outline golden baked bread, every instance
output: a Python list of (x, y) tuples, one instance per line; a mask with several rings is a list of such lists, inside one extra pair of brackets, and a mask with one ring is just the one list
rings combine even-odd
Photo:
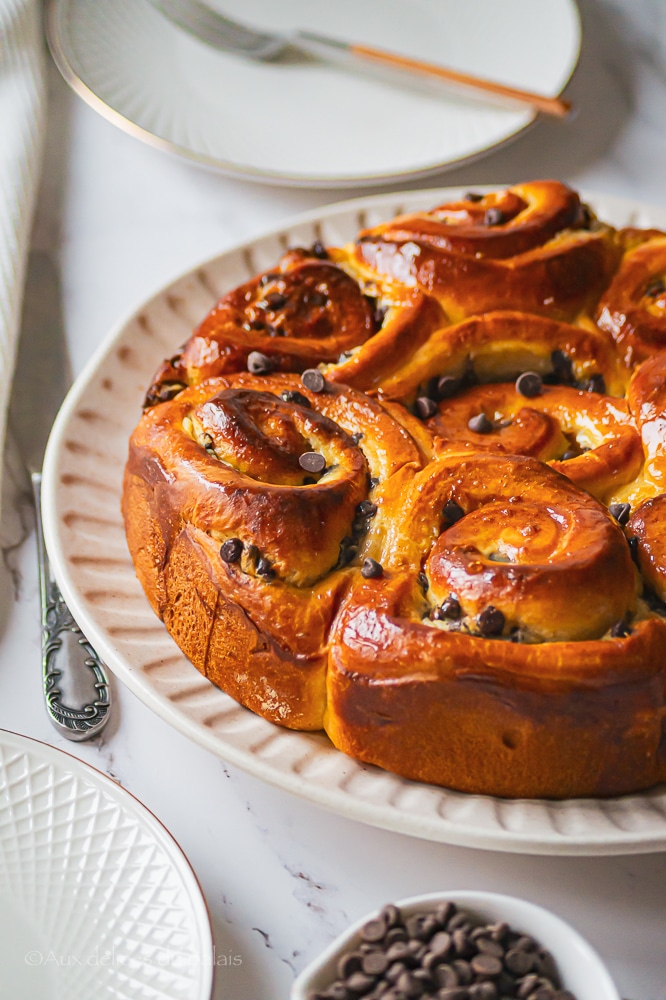
[(128, 544), (146, 596), (186, 655), (205, 676), (247, 707), (275, 723), (302, 730), (324, 729), (339, 750), (408, 777), (474, 793), (549, 798), (621, 795), (666, 779), (666, 233), (615, 229), (599, 221), (573, 190), (556, 181), (538, 181), (390, 220), (343, 248), (290, 249), (274, 267), (224, 296), (177, 354), (163, 363), (147, 393), (145, 410), (131, 440), (122, 501)]

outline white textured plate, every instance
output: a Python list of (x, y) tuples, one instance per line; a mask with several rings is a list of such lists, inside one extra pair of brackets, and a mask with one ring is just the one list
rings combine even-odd
[(213, 974), (212, 936), (206, 907), (193, 871), (172, 837), (146, 808), (109, 778), (62, 751), (16, 734), (0, 730), (0, 960), (2, 995), (26, 1000), (210, 1000)]
[[(65, 79), (81, 97), (115, 124), (147, 142), (234, 175), (281, 184), (329, 187), (382, 183), (430, 173), (479, 155), (518, 133), (535, 119), (531, 109), (504, 108), (463, 97), (441, 87), (437, 92), (416, 91), (414, 83), (393, 83), (322, 62), (258, 63), (212, 49), (171, 24), (145, 0), (114, 0), (113, 4), (81, 0), (49, 0), (48, 33), (52, 54)], [(212, 5), (255, 26), (284, 32), (299, 27), (392, 50), (550, 96), (561, 93), (578, 61), (581, 31), (575, 0), (335, 0), (245, 0), (241, 7), (230, 0), (211, 0)]]
[[(177, 728), (228, 761), (265, 780), (354, 819), (428, 839), (491, 849), (554, 854), (604, 854), (657, 851), (666, 849), (666, 786), (619, 799), (552, 802), (505, 800), (469, 795), (412, 782), (353, 761), (334, 749), (323, 734), (298, 733), (275, 726), (244, 709), (200, 675), (183, 656), (154, 615), (136, 579), (127, 550), (120, 511), (121, 483), (129, 436), (138, 419), (145, 390), (161, 358), (171, 356), (222, 293), (273, 264), (286, 246), (311, 245), (317, 238), (332, 246), (353, 239), (360, 227), (379, 223), (405, 210), (431, 207), (462, 191), (447, 189), (378, 196), (340, 204), (302, 217), (283, 228), (226, 253), (193, 270), (150, 299), (102, 345), (70, 393), (55, 424), (45, 459), (43, 493), (47, 544), (61, 589), (75, 617), (113, 671), (147, 704)], [(619, 225), (666, 226), (666, 211), (643, 207), (628, 201), (592, 195), (586, 196), (601, 217)]]

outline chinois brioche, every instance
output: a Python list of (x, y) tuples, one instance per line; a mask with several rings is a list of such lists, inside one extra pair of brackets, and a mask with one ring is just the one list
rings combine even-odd
[(352, 246), (288, 250), (275, 266), (222, 297), (179, 351), (161, 365), (148, 391), (144, 413), (131, 439), (122, 505), (130, 551), (149, 601), (185, 654), (205, 676), (254, 712), (290, 729), (325, 730), (339, 750), (405, 776), (474, 793), (534, 797), (609, 796), (643, 789), (666, 777), (666, 233), (615, 229), (597, 219), (574, 191), (557, 181), (538, 181), (485, 195), (475, 195), (364, 230)]

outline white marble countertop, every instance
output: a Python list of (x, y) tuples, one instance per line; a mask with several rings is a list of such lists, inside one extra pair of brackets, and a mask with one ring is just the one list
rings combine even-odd
[[(287, 997), (294, 975), (351, 921), (383, 902), (435, 889), (479, 888), (519, 895), (550, 908), (575, 925), (603, 955), (623, 996), (638, 1000), (666, 1000), (666, 854), (604, 858), (524, 857), (434, 844), (367, 827), (330, 814), (229, 767), (177, 733), (116, 682), (116, 713), (106, 733), (97, 743), (65, 746), (127, 787), (161, 818), (189, 857), (202, 884), (213, 919), (218, 961), (215, 997), (242, 1000)], [(152, 149), (120, 132), (72, 95), (52, 69), (47, 150), (33, 243), (52, 254), (62, 273), (66, 325), (73, 369), (76, 374), (116, 321), (171, 278), (201, 260), (282, 221), (290, 215), (356, 193), (278, 189), (229, 180)], [(666, 7), (661, 0), (581, 0), (585, 35), (581, 64), (567, 92), (580, 111), (571, 124), (542, 122), (516, 142), (470, 165), (415, 186), (494, 183), (553, 176), (582, 187), (665, 205), (664, 166), (666, 159)], [(41, 703), (37, 581), (32, 515), (20, 474), (5, 479), (0, 576), (0, 726), (65, 747), (50, 727)], [(224, 965), (223, 955), (240, 957), (240, 962)]]

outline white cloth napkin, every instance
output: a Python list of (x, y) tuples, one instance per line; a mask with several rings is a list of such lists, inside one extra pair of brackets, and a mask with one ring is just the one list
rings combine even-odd
[(4, 439), (10, 390), (20, 321), (23, 283), (42, 155), (46, 103), (45, 52), (39, 0), (0, 0), (0, 456)]

